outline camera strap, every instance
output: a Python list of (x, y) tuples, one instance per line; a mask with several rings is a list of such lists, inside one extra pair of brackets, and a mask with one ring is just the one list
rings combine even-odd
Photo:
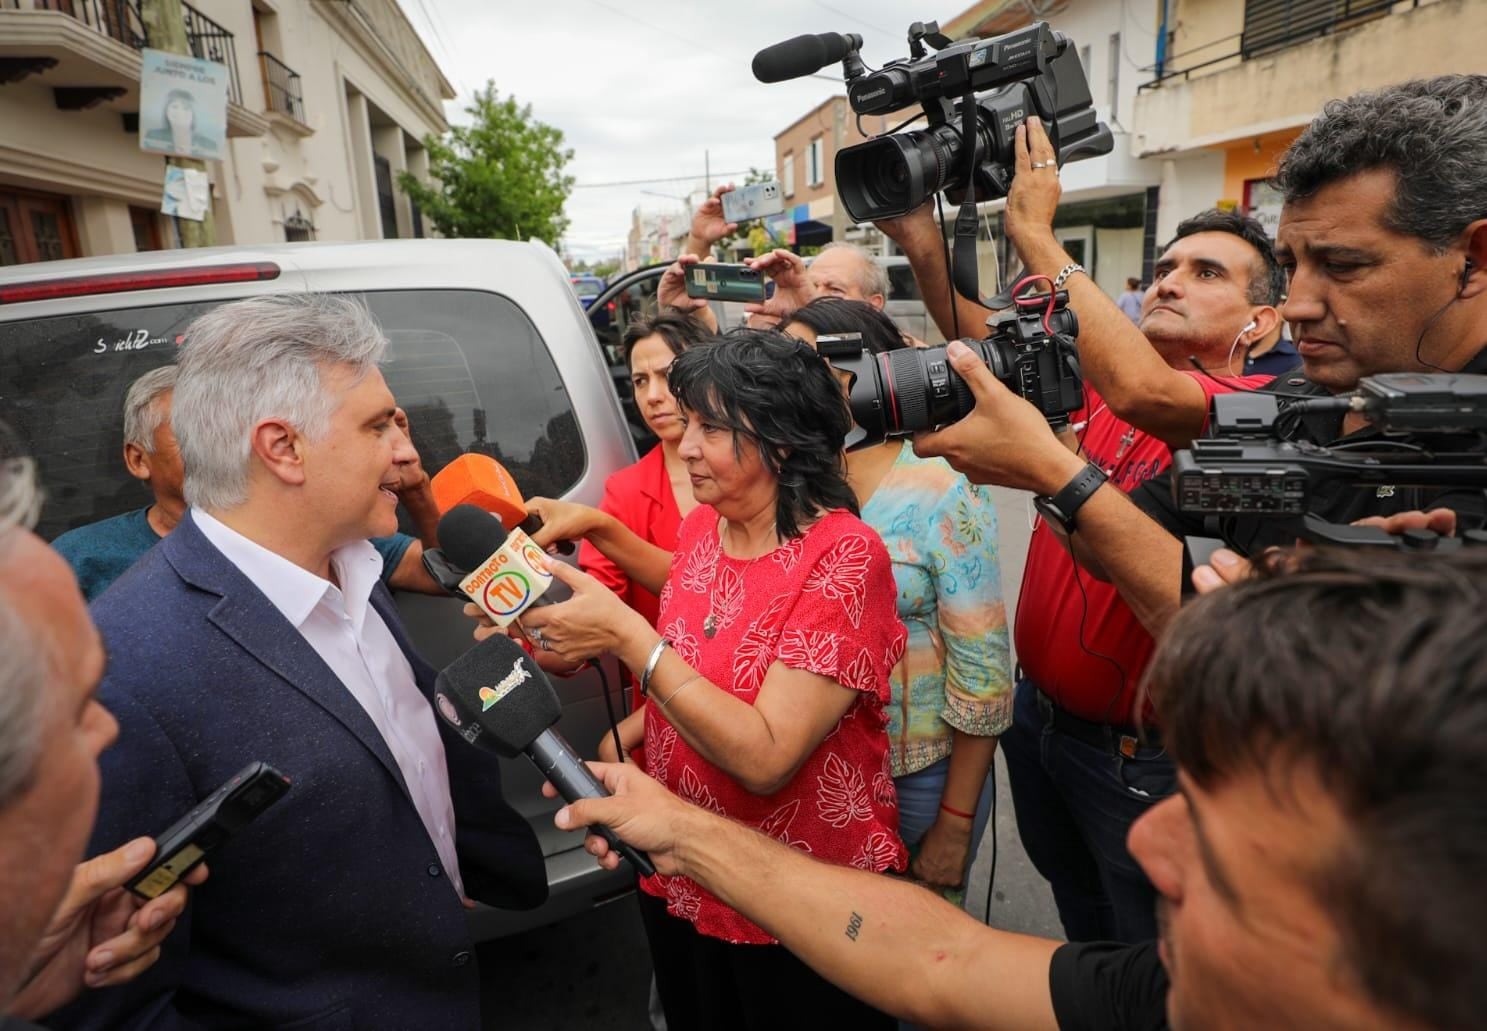
[(980, 303), (977, 252), (977, 226), (976, 173), (981, 161), (981, 146), (980, 135), (977, 131), (977, 112), (974, 90), (965, 96), (961, 102), (963, 149), (967, 157), (966, 190), (954, 227), (953, 267), (952, 272), (954, 287), (963, 297)]

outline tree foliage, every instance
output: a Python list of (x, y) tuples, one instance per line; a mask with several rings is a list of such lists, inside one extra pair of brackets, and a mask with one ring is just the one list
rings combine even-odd
[(490, 81), (465, 110), (473, 118), (469, 126), (453, 126), (444, 138), (429, 136), (425, 140), (432, 183), (425, 184), (406, 172), (399, 175), (399, 185), (445, 238), (540, 239), (554, 247), (569, 224), (562, 211), (575, 179), (562, 173), (574, 152), (563, 148), (563, 132), (533, 118), (530, 105), (519, 105), (513, 95), (502, 99)]

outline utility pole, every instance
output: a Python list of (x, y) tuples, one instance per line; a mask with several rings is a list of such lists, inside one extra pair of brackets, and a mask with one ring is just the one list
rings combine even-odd
[[(154, 49), (186, 56), (193, 56), (189, 49), (181, 0), (141, 0), (140, 10), (149, 46)], [(182, 246), (189, 248), (213, 246), (215, 242), (215, 228), (209, 193), (205, 217), (203, 221), (174, 217)], [(206, 172), (206, 163), (199, 159), (166, 157), (167, 165)]]
[(706, 148), (704, 153), (705, 157), (705, 192), (711, 197), (710, 162), (710, 153)]

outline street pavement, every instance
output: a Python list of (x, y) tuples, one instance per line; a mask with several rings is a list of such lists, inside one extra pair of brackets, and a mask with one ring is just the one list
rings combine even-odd
[[(634, 897), (625, 897), (585, 914), (551, 926), (481, 945), (477, 951), (482, 973), (484, 1027), (506, 1031), (587, 1031), (601, 1027), (611, 1031), (645, 1031), (649, 1026), (646, 1012), (651, 967)], [(990, 925), (1011, 931), (1061, 939), (1062, 933), (1048, 887), (1028, 861), (1018, 838), (1001, 752), (997, 753), (995, 822), (989, 826), (970, 876), (967, 910), (984, 919), (990, 892)], [(1004, 598), (1010, 618), (1015, 609), (1030, 535), (1031, 509), (1027, 493), (991, 488), (997, 503)]]

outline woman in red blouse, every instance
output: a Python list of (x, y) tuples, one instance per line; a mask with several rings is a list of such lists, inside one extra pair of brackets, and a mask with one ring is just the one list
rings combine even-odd
[[(675, 356), (706, 338), (706, 331), (696, 320), (674, 311), (631, 321), (621, 341), (630, 372), (635, 405), (659, 443), (635, 463), (614, 473), (606, 481), (600, 509), (616, 518), (640, 538), (668, 552), (674, 550), (682, 517), (696, 507), (685, 465), (678, 452), (683, 428), (668, 383), (668, 371)], [(631, 580), (623, 570), (587, 540), (579, 546), (578, 565), (655, 625), (658, 609), (657, 595)], [(632, 708), (642, 701), (637, 693)]]
[[(686, 427), (679, 448), (699, 505), (682, 523), (674, 556), (640, 540), (611, 515), (581, 506), (535, 500), (546, 525), (537, 540), (584, 536), (616, 560), (635, 581), (659, 590), (659, 632), (592, 578), (555, 563), (556, 574), (575, 589), (572, 600), (537, 610), (524, 621), (539, 643), (570, 662), (612, 653), (639, 678), (649, 701), (619, 726), (626, 751), (643, 743), (646, 771), (684, 798), (754, 827), (821, 859), (878, 872), (905, 868), (885, 730), (890, 671), (903, 653), (906, 633), (896, 614), (894, 581), (888, 556), (878, 536), (857, 517), (855, 498), (844, 479), (841, 444), (851, 425), (843, 397), (826, 364), (807, 346), (773, 332), (740, 331), (684, 352), (671, 365), (670, 382)], [(754, 925), (687, 878), (658, 876), (642, 880), (640, 895), (661, 1001), (674, 1028), (891, 1027), (894, 1022), (828, 984)]]

